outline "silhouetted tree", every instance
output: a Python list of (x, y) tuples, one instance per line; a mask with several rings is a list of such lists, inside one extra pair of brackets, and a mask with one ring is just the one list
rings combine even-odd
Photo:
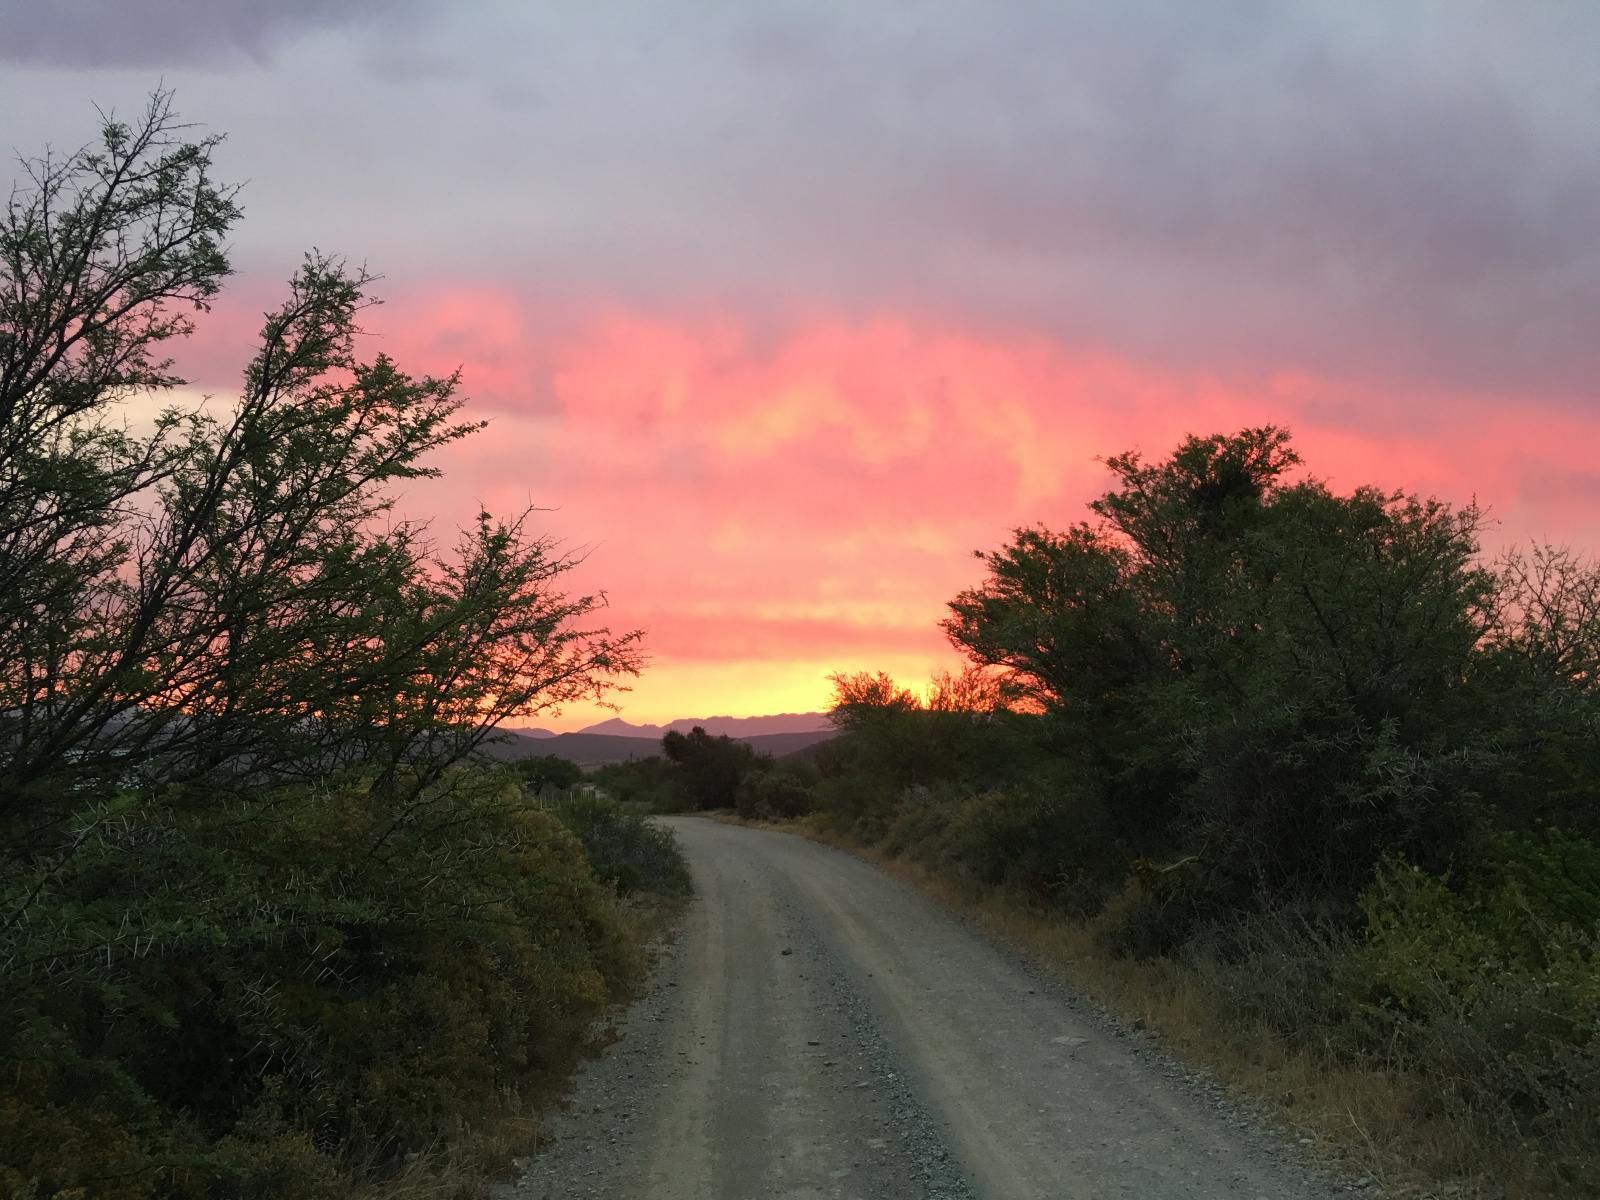
[(1364, 488), (1341, 498), (1316, 481), (1287, 482), (1298, 461), (1284, 430), (1270, 427), (1185, 441), (1171, 457), (1150, 464), (1131, 454), (1108, 459), (1119, 485), (1091, 505), (1102, 521), (1060, 534), (1020, 529), (1010, 545), (985, 557), (989, 578), (953, 600), (945, 631), (976, 663), (1000, 670), (1046, 709), (1056, 744), (1095, 771), (1124, 834), (1133, 844), (1197, 854), (1218, 897), (1300, 888), (1352, 897), (1384, 851), (1400, 849), (1435, 863), (1451, 853), (1471, 826), (1464, 807), (1486, 778), (1489, 747), (1464, 735), (1479, 697), (1466, 686), (1492, 604), (1493, 578), (1476, 564), (1478, 512)]
[(696, 726), (687, 734), (669, 730), (662, 740), (663, 754), (675, 767), (696, 808), (713, 809), (734, 807), (741, 778), (758, 764), (758, 756), (749, 746), (726, 735), (710, 736), (703, 727)]
[(574, 559), (519, 518), (477, 520), (447, 549), (392, 513), (395, 485), (436, 474), (427, 457), (479, 428), (461, 419), (456, 377), (414, 377), (355, 348), (371, 277), (322, 254), (309, 255), (265, 325), (234, 401), (162, 413), (145, 433), (124, 422), (120, 402), (178, 384), (165, 354), (228, 274), (221, 241), (237, 216), (233, 190), (209, 178), (214, 138), (189, 141), (162, 93), (135, 127), (108, 120), (95, 147), (31, 161), (0, 222), (0, 1192), (23, 1195), (345, 1195), (504, 1102), (523, 1073), (570, 1055), (595, 1012), (629, 974), (623, 936), (574, 839), (501, 777), (465, 767), (501, 720), (605, 695), (639, 666), (638, 633), (613, 634), (595, 622), (603, 597), (563, 590)]
[(536, 794), (546, 786), (564, 790), (571, 788), (582, 780), (583, 772), (577, 764), (560, 756), (552, 755), (527, 756), (514, 762), (515, 769), (527, 788)]

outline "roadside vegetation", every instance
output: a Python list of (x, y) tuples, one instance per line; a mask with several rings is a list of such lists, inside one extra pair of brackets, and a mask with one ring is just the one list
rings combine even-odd
[(663, 755), (604, 766), (593, 774), (594, 783), (619, 801), (661, 814), (732, 809), (746, 819), (772, 820), (798, 817), (811, 813), (814, 787), (820, 776), (810, 760), (810, 751), (777, 761), (726, 735), (711, 735), (699, 726), (687, 733), (668, 732), (662, 740)]
[(669, 838), (605, 799), (574, 793), (557, 765), (491, 767), (475, 753), (499, 722), (605, 696), (639, 666), (638, 637), (596, 623), (603, 598), (563, 590), (573, 559), (519, 517), (481, 516), (448, 547), (392, 511), (395, 486), (435, 474), (431, 456), (478, 429), (461, 418), (456, 378), (411, 377), (386, 356), (361, 357), (356, 336), (372, 278), (320, 253), (308, 257), (263, 325), (236, 398), (142, 416), (127, 404), (178, 386), (168, 356), (229, 275), (224, 241), (239, 215), (235, 190), (211, 178), (212, 138), (193, 139), (160, 94), (136, 124), (108, 120), (93, 146), (29, 161), (0, 221), (0, 1194), (20, 1200), (472, 1195), (479, 1175), (517, 1149), (530, 1106), (575, 1063), (595, 1018), (639, 979), (646, 896), (683, 890), (683, 867)]
[(1305, 473), (1284, 430), (1265, 428), (1189, 440), (1159, 462), (1128, 454), (1106, 460), (1115, 484), (1067, 531), (1027, 528), (981, 559), (982, 579), (952, 601), (943, 628), (971, 666), (918, 696), (879, 674), (837, 678), (837, 738), (816, 750), (806, 799), (813, 828), (904, 863), (933, 886), (976, 903), (1002, 928), (1063, 962), (1084, 987), (1351, 1145), (1378, 1178), (1451, 1180), (1507, 1196), (1600, 1195), (1600, 567), (1566, 550), (1540, 546), (1486, 559), (1479, 510), (1367, 487), (1342, 495)]

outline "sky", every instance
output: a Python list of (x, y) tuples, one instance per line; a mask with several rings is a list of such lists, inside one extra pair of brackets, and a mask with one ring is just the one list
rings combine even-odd
[[(1447, 0), (807, 1), (279, 0), (0, 0), (0, 148), (22, 155), (87, 141), (99, 106), (132, 115), (155, 86), (173, 88), (182, 115), (226, 136), (216, 174), (245, 184), (229, 289), (178, 362), (198, 396), (234, 389), (254, 331), (307, 248), (334, 252), (383, 274), (370, 342), (415, 372), (462, 369), (468, 414), (491, 426), (440, 459), (446, 477), (403, 494), (400, 509), (448, 530), (476, 512), (541, 507), (540, 527), (586, 555), (574, 586), (606, 591), (613, 628), (644, 628), (652, 665), (619, 702), (630, 721), (822, 709), (831, 672), (881, 668), (912, 684), (957, 661), (936, 627), (946, 601), (982, 576), (973, 551), (996, 548), (1020, 524), (1069, 525), (1108, 483), (1099, 457), (1271, 421), (1291, 428), (1311, 472), (1343, 490), (1369, 482), (1487, 507), (1492, 546), (1539, 540), (1600, 547), (1600, 67), (1600, 4)], [(574, 729), (607, 714), (573, 708), (545, 725)]]

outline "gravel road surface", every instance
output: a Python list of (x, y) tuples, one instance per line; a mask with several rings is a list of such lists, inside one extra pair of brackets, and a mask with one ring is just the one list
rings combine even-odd
[(1300, 1154), (1208, 1087), (904, 884), (851, 855), (783, 833), (677, 817), (669, 820), (688, 856), (697, 891), (675, 945), (664, 951), (647, 995), (623, 1019), (620, 1039), (582, 1072), (567, 1108), (553, 1119), (553, 1142), (527, 1163), (523, 1180), (503, 1190), (503, 1200), (603, 1197), (624, 1200), (1011, 1198), (1303, 1200), (1347, 1193), (1303, 1163)]

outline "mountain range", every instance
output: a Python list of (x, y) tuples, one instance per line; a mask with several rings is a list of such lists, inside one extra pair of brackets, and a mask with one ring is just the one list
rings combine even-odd
[(797, 752), (833, 737), (835, 731), (823, 713), (743, 717), (718, 717), (676, 720), (665, 725), (634, 724), (615, 718), (566, 734), (540, 729), (504, 729), (484, 750), (495, 758), (513, 759), (534, 755), (555, 754), (587, 767), (650, 757), (661, 753), (660, 740), (667, 731), (687, 732), (699, 725), (715, 736), (724, 734), (746, 743), (760, 753), (778, 757)]
[[(580, 734), (659, 739), (669, 731), (688, 733), (698, 725), (714, 736), (726, 735), (740, 740), (771, 734), (795, 734), (830, 733), (834, 730), (826, 713), (809, 713), (740, 717), (719, 716), (677, 719), (664, 725), (631, 723), (619, 717), (611, 718), (575, 731)], [(512, 728), (507, 730), (529, 738), (550, 738), (561, 736), (552, 731), (539, 728)]]

